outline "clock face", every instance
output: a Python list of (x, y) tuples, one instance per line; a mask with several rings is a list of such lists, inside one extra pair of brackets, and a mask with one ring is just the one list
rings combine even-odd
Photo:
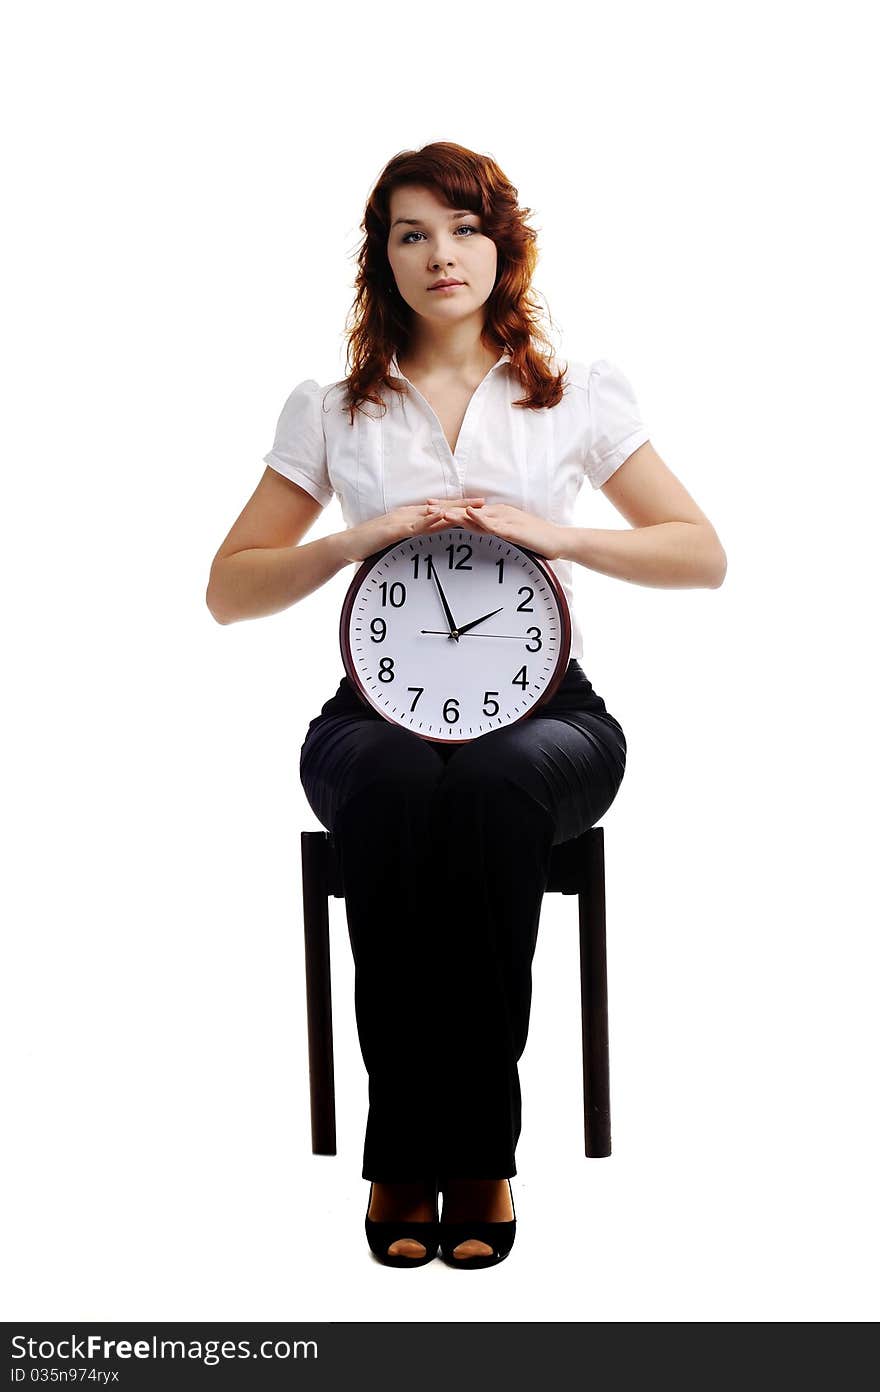
[(546, 560), (502, 538), (456, 526), (433, 533), (407, 537), (364, 561), (350, 584), (341, 615), (340, 643), (345, 670), (356, 691), (385, 718), (433, 742), (462, 743), (524, 718), (552, 695), (567, 669), (571, 636), (570, 614), (561, 586)]

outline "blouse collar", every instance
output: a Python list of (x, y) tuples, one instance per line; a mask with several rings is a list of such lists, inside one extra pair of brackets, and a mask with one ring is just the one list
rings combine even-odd
[[(403, 380), (407, 380), (400, 371), (397, 354), (396, 350), (392, 355), (388, 370), (389, 375), (395, 376)], [(512, 361), (512, 356), (510, 352), (504, 351), (496, 362), (489, 370), (489, 373), (493, 372), (504, 363)]]

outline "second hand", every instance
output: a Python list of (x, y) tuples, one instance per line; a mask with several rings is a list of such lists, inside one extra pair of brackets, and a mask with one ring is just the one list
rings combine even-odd
[[(461, 634), (458, 636), (494, 638), (518, 639), (521, 641), (530, 641), (525, 635), (497, 635), (484, 633), (480, 634), (475, 632)], [(452, 636), (444, 630), (419, 630), (423, 634), (439, 634), (443, 636)]]

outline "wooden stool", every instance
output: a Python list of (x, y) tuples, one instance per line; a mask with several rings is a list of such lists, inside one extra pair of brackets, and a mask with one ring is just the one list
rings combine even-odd
[[(604, 852), (603, 828), (598, 826), (552, 848), (546, 891), (578, 895), (579, 917), (585, 1154), (589, 1158), (607, 1157), (611, 1153)], [(301, 831), (301, 844), (312, 1142), (313, 1154), (336, 1155), (336, 1135), (328, 897), (344, 898), (340, 864), (331, 833)]]

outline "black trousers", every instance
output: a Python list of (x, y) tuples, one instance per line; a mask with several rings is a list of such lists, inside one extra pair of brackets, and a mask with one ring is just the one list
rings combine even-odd
[(610, 807), (624, 776), (626, 737), (576, 660), (571, 661), (556, 694), (532, 716), (461, 745), (438, 746), (389, 723), (361, 701), (346, 677), (310, 723), (300, 754), (300, 779), (311, 809), (339, 847), (348, 926), (355, 967), (355, 1009), (359, 1041), (369, 1080), (369, 1105), (363, 1156), (362, 1178), (388, 1182), (443, 1178), (503, 1178), (516, 1174), (515, 1151), (521, 1128), (521, 1096), (517, 1064), (526, 1046), (532, 991), (531, 969), (551, 847), (591, 828)]

